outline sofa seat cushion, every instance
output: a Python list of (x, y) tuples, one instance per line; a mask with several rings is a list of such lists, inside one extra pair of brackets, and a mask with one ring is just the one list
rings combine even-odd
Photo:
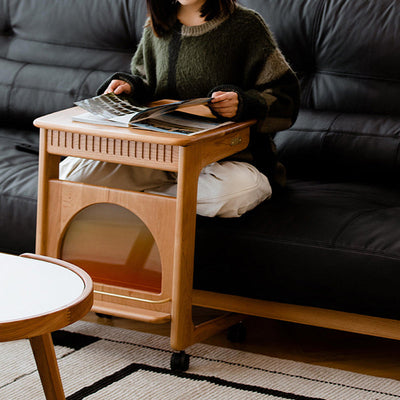
[(20, 144), (37, 146), (39, 139), (37, 131), (28, 131), (10, 127), (0, 127), (0, 141), (1, 145), (0, 160), (0, 251), (17, 254), (28, 251), (34, 251), (35, 237), (36, 212), (38, 155), (19, 150), (16, 146)]
[(195, 288), (260, 299), (312, 306), (392, 318), (400, 318), (400, 292), (397, 285), (400, 280), (400, 244), (398, 240), (400, 221), (400, 192), (398, 187), (388, 188), (364, 184), (291, 180), (285, 191), (238, 219), (218, 219), (198, 218), (195, 264)]

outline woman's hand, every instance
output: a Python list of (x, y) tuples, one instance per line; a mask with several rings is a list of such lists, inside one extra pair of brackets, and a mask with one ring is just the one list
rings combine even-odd
[(104, 93), (105, 94), (114, 92), (116, 95), (124, 93), (129, 94), (131, 93), (132, 89), (129, 83), (126, 82), (122, 80), (112, 80), (107, 88)]
[(232, 118), (236, 116), (238, 110), (239, 102), (238, 94), (235, 92), (228, 92), (218, 91), (213, 93), (212, 92), (211, 108), (217, 113), (221, 116), (227, 118)]

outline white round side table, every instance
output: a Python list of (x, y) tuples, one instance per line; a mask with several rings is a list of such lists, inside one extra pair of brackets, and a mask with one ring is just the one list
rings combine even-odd
[(31, 254), (25, 254), (18, 256), (0, 253), (0, 342), (29, 338), (44, 391), (47, 400), (64, 400), (65, 398), (51, 335), (53, 331), (60, 329), (80, 319), (90, 311), (93, 303), (93, 284), (89, 275), (81, 269), (69, 263), (57, 259)]

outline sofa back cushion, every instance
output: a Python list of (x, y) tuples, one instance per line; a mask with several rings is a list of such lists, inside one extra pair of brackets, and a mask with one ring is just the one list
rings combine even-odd
[(361, 113), (400, 115), (400, 104), (398, 100), (400, 91), (400, 0), (377, 0), (373, 1), (357, 0), (298, 0), (294, 1), (260, 0), (240, 0), (241, 3), (260, 12), (271, 28), (285, 55), (297, 73), (302, 82), (302, 106), (309, 109)]
[(97, 88), (110, 73), (121, 70), (129, 70), (130, 60), (140, 38), (146, 14), (146, 3), (141, 0), (0, 0), (0, 120), (25, 120), (30, 124), (35, 117), (63, 108), (71, 107), (76, 100), (94, 95)]
[(289, 175), (330, 176), (338, 178), (371, 179), (371, 174), (384, 178), (398, 176), (400, 168), (400, 156), (398, 151), (400, 138), (400, 0), (298, 0), (294, 1), (264, 0), (240, 0), (242, 4), (259, 11), (271, 28), (283, 52), (300, 79), (302, 90), (301, 101), (302, 109), (296, 123), (292, 129), (277, 134), (275, 138), (281, 159), (288, 168)]

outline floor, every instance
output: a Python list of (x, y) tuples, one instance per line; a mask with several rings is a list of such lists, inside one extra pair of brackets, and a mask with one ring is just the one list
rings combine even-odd
[[(249, 317), (245, 322), (247, 337), (243, 343), (233, 343), (228, 340), (226, 331), (208, 339), (205, 343), (257, 353), (279, 358), (287, 359), (341, 369), (376, 376), (400, 380), (400, 341), (390, 340), (307, 326), (253, 317)], [(100, 317), (92, 312), (85, 317), (87, 321), (162, 335), (169, 335), (169, 324), (155, 325), (115, 317), (109, 318)], [(208, 310), (196, 309), (194, 313), (195, 318), (200, 319), (207, 318)]]

